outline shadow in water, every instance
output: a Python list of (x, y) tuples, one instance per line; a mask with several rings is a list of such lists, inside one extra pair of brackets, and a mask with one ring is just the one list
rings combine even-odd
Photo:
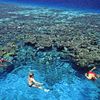
[(8, 65), (6, 69), (2, 72), (0, 74), (0, 78), (6, 78), (7, 74), (14, 70), (14, 65), (12, 64), (10, 65)]

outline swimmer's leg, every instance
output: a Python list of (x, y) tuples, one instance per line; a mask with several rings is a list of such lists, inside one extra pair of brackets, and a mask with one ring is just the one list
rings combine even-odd
[(39, 87), (38, 88), (46, 92), (47, 92), (51, 91), (48, 89), (46, 89), (41, 86)]
[(36, 85), (32, 85), (32, 87), (38, 88), (38, 86)]
[(46, 92), (49, 92), (51, 90), (43, 88), (42, 86), (36, 85), (32, 85), (32, 87), (38, 88)]

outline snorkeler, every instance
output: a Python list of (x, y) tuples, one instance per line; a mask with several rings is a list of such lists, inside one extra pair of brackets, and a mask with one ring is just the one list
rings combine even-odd
[(38, 88), (45, 91), (46, 92), (50, 91), (48, 89), (44, 89), (43, 87), (43, 83), (41, 83), (37, 82), (34, 78), (34, 74), (33, 73), (29, 73), (28, 79), (28, 83), (30, 87), (33, 87)]
[(100, 75), (93, 72), (94, 69), (95, 71), (96, 67), (93, 67), (91, 70), (86, 73), (85, 74), (86, 78), (90, 80), (97, 80), (95, 79), (100, 78)]

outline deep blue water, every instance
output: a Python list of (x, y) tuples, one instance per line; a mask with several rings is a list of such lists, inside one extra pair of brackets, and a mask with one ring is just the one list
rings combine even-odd
[(30, 5), (40, 5), (52, 7), (63, 8), (77, 9), (80, 10), (78, 9), (85, 10), (93, 10), (100, 11), (100, 0), (0, 0), (2, 3), (2, 1), (5, 2), (10, 2), (23, 4)]

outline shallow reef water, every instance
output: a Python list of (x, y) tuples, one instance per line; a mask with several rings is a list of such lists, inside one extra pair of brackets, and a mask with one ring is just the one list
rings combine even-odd
[[(58, 58), (57, 57), (58, 54), (53, 51), (49, 51), (51, 52), (38, 52), (37, 55), (36, 60), (35, 60), (32, 62), (27, 60), (27, 58), (25, 62), (27, 62), (26, 65), (21, 65), (17, 67), (9, 73), (5, 76), (7, 77), (2, 77), (0, 80), (0, 100), (85, 100), (99, 100), (100, 94), (100, 82), (99, 80), (95, 81), (91, 81), (87, 80), (84, 76), (84, 74), (80, 74), (77, 70), (73, 69), (74, 65), (69, 62), (63, 61)], [(27, 80), (28, 74), (30, 70), (35, 73), (35, 79), (40, 82), (44, 83), (44, 88), (46, 88), (50, 90), (49, 92), (45, 92), (42, 90), (28, 86)], [(50, 60), (50, 55), (53, 56), (57, 59), (53, 59), (53, 61), (46, 64), (39, 62), (40, 61), (43, 59), (47, 59), (48, 55)], [(21, 49), (19, 53), (21, 53), (24, 57), (25, 52), (29, 52), (24, 50), (27, 50), (24, 48), (25, 49)], [(31, 48), (29, 50), (31, 53)]]

